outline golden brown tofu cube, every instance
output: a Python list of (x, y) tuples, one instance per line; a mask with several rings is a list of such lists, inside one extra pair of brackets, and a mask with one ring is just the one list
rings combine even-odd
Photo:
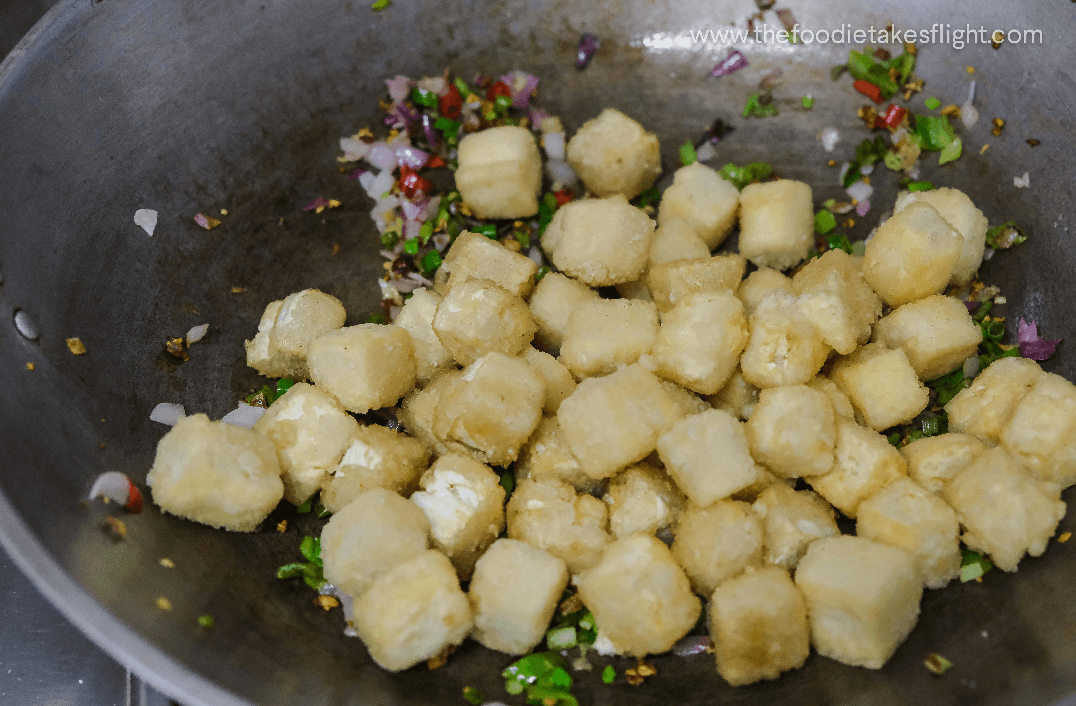
[(874, 332), (875, 339), (891, 349), (902, 348), (921, 380), (929, 381), (955, 370), (974, 354), (982, 340), (982, 330), (973, 320), (965, 304), (957, 298), (940, 295), (934, 295), (900, 306), (876, 324)]
[(673, 182), (662, 194), (658, 216), (659, 225), (675, 220), (684, 220), (711, 250), (719, 246), (727, 237), (735, 224), (740, 195), (735, 186), (720, 176), (716, 171), (697, 161), (677, 170), (673, 176)]
[(438, 305), (432, 326), (440, 341), (460, 365), (469, 365), (487, 353), (496, 352), (514, 356), (519, 354), (531, 341), (538, 327), (526, 304), (518, 297), (489, 280), (471, 279), (463, 282), (449, 290)]
[(638, 280), (646, 268), (649, 260), (649, 250), (654, 231), (654, 222), (641, 210), (633, 206), (621, 195), (601, 199), (587, 198), (570, 202), (557, 210), (542, 238), (542, 246), (554, 265), (562, 272), (591, 286), (604, 286)]
[(460, 141), (458, 152), (458, 168), (455, 173), (456, 186), (466, 203), (472, 207), (479, 218), (522, 218), (534, 215), (537, 211), (542, 178), (542, 161), (537, 145), (528, 129), (515, 126), (499, 126), (468, 134)]
[(735, 253), (702, 258), (671, 261), (651, 266), (646, 278), (648, 289), (659, 311), (667, 312), (693, 292), (735, 292), (742, 278), (745, 267), (745, 260)]
[(436, 455), (442, 455), (449, 452), (448, 445), (435, 436), (433, 428), (436, 409), (444, 392), (455, 386), (455, 380), (463, 374), (458, 370), (444, 373), (435, 377), (423, 388), (414, 391), (401, 402), (397, 414), (398, 419), (408, 433), (425, 446), (428, 450)]
[(793, 277), (793, 288), (799, 296), (800, 306), (806, 317), (818, 331), (825, 343), (842, 355), (852, 353), (858, 344), (866, 343), (870, 339), (872, 325), (881, 316), (882, 302), (866, 282), (851, 256), (841, 250), (831, 250), (808, 263)]
[(807, 386), (826, 395), (830, 402), (836, 415), (848, 419), (854, 419), (854, 409), (847, 395), (830, 379), (824, 376), (816, 376), (807, 382)]
[(749, 184), (740, 192), (740, 223), (739, 252), (758, 266), (785, 270), (805, 259), (814, 242), (814, 215), (811, 187), (803, 182), (781, 179), (776, 181)]
[(521, 450), (515, 465), (517, 482), (528, 478), (540, 483), (553, 482), (566, 482), (579, 492), (587, 493), (597, 489), (599, 482), (582, 471), (578, 462), (570, 452), (563, 438), (558, 420), (555, 416), (543, 418), (526, 444)]
[(743, 572), (746, 567), (761, 565), (763, 556), (763, 526), (747, 503), (729, 500), (721, 500), (704, 507), (692, 505), (684, 512), (674, 533), (673, 554), (689, 578), (694, 592), (709, 596), (722, 582)]
[(304, 357), (284, 354), (271, 345), (269, 338), (284, 300), (276, 300), (267, 305), (259, 322), (257, 333), (252, 340), (245, 341), (246, 359), (248, 365), (267, 377), (276, 378), (287, 376), (297, 379), (307, 379), (309, 374)]
[(683, 508), (684, 498), (668, 475), (661, 469), (646, 463), (641, 463), (629, 467), (612, 478), (603, 499), (609, 508), (610, 531), (618, 539), (637, 533), (652, 535), (676, 523)]
[(777, 292), (771, 294), (760, 303), (749, 319), (749, 338), (741, 359), (741, 368), (746, 381), (760, 388), (807, 383), (822, 367), (827, 359), (830, 349), (804, 314), (797, 297)]
[(564, 365), (551, 355), (536, 349), (531, 346), (527, 346), (520, 356), (529, 363), (545, 384), (545, 394), (543, 406), (543, 412), (548, 415), (556, 414), (562, 401), (568, 397), (575, 390), (576, 382), (571, 373)]
[(623, 113), (607, 107), (596, 117), (584, 123), (569, 141), (566, 148), (567, 161), (581, 178), (588, 192), (601, 197), (617, 194), (632, 198), (651, 186), (661, 171), (660, 147), (657, 136)]
[(449, 289), (469, 279), (489, 280), (518, 297), (526, 298), (534, 289), (534, 277), (539, 265), (525, 255), (510, 251), (499, 242), (479, 234), (465, 231), (458, 236), (445, 256), (441, 269), (449, 275), (447, 285)]
[(598, 293), (584, 284), (558, 273), (548, 272), (538, 283), (529, 301), (529, 307), (538, 327), (535, 339), (537, 345), (552, 355), (558, 355), (570, 314), (578, 307), (584, 304), (599, 301)]
[(808, 482), (818, 493), (848, 517), (855, 518), (857, 508), (861, 502), (898, 478), (906, 475), (906, 465), (902, 456), (888, 441), (886, 437), (846, 419), (837, 419), (837, 433), (834, 468), (828, 473), (808, 478)]
[(578, 379), (609, 374), (624, 366), (632, 364), (649, 351), (658, 331), (658, 314), (653, 304), (640, 301), (604, 299), (577, 307), (569, 317), (558, 360)]
[(346, 312), (342, 303), (335, 297), (314, 289), (307, 289), (290, 295), (283, 300), (269, 336), (270, 347), (281, 354), (289, 356), (305, 357), (312, 342), (325, 333), (341, 328), (346, 318)]
[(1041, 480), (1057, 484), (1063, 489), (1076, 483), (1076, 386), (1058, 375), (1044, 372), (1017, 405), (1011, 417), (1001, 431), (1001, 444), (1030, 471)]
[(765, 562), (790, 570), (794, 569), (810, 544), (817, 539), (840, 534), (832, 506), (818, 495), (810, 491), (799, 491), (780, 483), (774, 483), (762, 491), (754, 501), (752, 508), (761, 521), (764, 530)]
[(385, 427), (370, 425), (356, 428), (331, 476), (325, 478), (320, 498), (321, 504), (332, 513), (338, 512), (360, 495), (375, 488), (384, 488), (408, 497), (417, 488), (419, 479), (428, 464), (429, 453), (424, 445), (416, 439)]
[(882, 343), (876, 341), (835, 362), (829, 376), (848, 396), (853, 405), (862, 415), (866, 426), (877, 431), (910, 421), (926, 408), (929, 403), (929, 392), (919, 379), (903, 349), (890, 350)]
[(604, 503), (588, 494), (577, 494), (569, 484), (555, 481), (540, 483), (530, 480), (522, 480), (507, 503), (507, 528), (509, 537), (538, 547), (563, 560), (573, 575), (597, 564), (601, 558), (603, 550), (611, 539), (608, 533), (608, 511)]
[(832, 469), (836, 434), (835, 414), (827, 397), (803, 384), (763, 389), (752, 415), (744, 427), (752, 454), (757, 460), (779, 476), (792, 478), (825, 473)]
[(362, 413), (392, 405), (414, 388), (416, 380), (416, 369), (413, 340), (405, 329), (392, 325), (362, 324), (332, 331), (319, 337), (311, 344), (307, 358), (311, 380), (321, 389), (334, 396), (349, 412)]
[(456, 363), (451, 354), (443, 345), (433, 329), (433, 321), (441, 296), (424, 288), (419, 288), (413, 291), (413, 296), (406, 300), (394, 324), (408, 331), (414, 344), (416, 368), (416, 382), (422, 386), (437, 375), (455, 368)]
[(650, 267), (666, 262), (683, 259), (697, 259), (710, 257), (710, 249), (686, 221), (679, 219), (666, 219), (662, 222), (659, 214), (659, 223), (650, 247), (649, 258)]
[(930, 437), (921, 438), (908, 444), (899, 450), (906, 460), (909, 476), (926, 489), (939, 495), (947, 482), (988, 448), (986, 444), (972, 436), (957, 432), (951, 432)]
[(778, 271), (767, 267), (762, 267), (749, 274), (740, 284), (736, 292), (744, 306), (745, 313), (749, 316), (754, 313), (759, 304), (771, 293), (778, 292), (790, 295), (795, 295), (792, 279)]
[(744, 377), (741, 370), (737, 368), (723, 387), (716, 393), (706, 398), (714, 408), (724, 410), (742, 421), (749, 419), (759, 398), (759, 389), (747, 381)]
[(960, 391), (944, 408), (949, 416), (949, 427), (951, 431), (967, 433), (992, 445), (999, 444), (1002, 430), (1012, 415), (1021, 399), (1028, 393), (1042, 374), (1040, 366), (1032, 360), (1013, 357), (1006, 357), (994, 361), (973, 380), (968, 387)]
[(752, 485), (759, 479), (760, 472), (751, 455), (742, 423), (726, 412), (719, 410), (710, 410), (684, 418), (676, 423), (656, 441), (658, 453), (667, 471), (692, 502), (703, 507)]
[(962, 251), (949, 284), (964, 285), (971, 281), (983, 258), (988, 221), (986, 217), (962, 191), (946, 187), (941, 187), (931, 190), (915, 192), (901, 192), (898, 196), (893, 210), (897, 213), (912, 203), (919, 202), (927, 203), (936, 208), (946, 221), (963, 236), (964, 242)]
[(741, 302), (730, 292), (693, 292), (664, 315), (652, 347), (652, 359), (656, 374), (701, 394), (715, 394), (726, 384), (738, 366), (741, 353), (747, 341), (747, 321), (743, 314)]

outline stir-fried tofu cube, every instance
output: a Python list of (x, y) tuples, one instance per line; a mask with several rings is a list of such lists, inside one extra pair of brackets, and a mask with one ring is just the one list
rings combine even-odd
[(749, 486), (758, 480), (760, 472), (751, 455), (742, 422), (722, 410), (709, 410), (680, 420), (657, 440), (658, 453), (668, 472), (692, 502), (702, 508)]
[(1011, 417), (1002, 430), (1000, 439), (1003, 446), (1039, 479), (1058, 484), (1064, 489), (1076, 483), (1076, 386), (1058, 375), (1044, 372), (1017, 405)]
[(534, 289), (534, 275), (538, 267), (537, 263), (525, 255), (510, 251), (500, 243), (477, 233), (463, 232), (456, 239), (446, 255), (440, 268), (449, 275), (447, 285), (449, 289), (469, 279), (489, 280), (516, 296), (526, 298)]
[(811, 544), (796, 570), (795, 581), (807, 604), (812, 644), (819, 653), (845, 664), (880, 669), (915, 626), (923, 585), (913, 557), (905, 550), (850, 535), (822, 538)]
[(647, 463), (640, 463), (624, 470), (612, 479), (603, 499), (609, 507), (610, 532), (618, 539), (637, 533), (653, 535), (660, 530), (671, 526), (678, 520), (684, 504), (682, 495), (665, 472)]
[(705, 507), (691, 505), (684, 511), (674, 532), (673, 554), (686, 573), (695, 592), (709, 596), (720, 583), (741, 573), (749, 566), (761, 565), (763, 556), (763, 525), (747, 503), (722, 499)]
[(902, 348), (920, 379), (928, 381), (935, 379), (961, 366), (965, 360), (974, 355), (982, 339), (982, 332), (961, 300), (941, 295), (933, 295), (901, 306), (879, 321), (874, 328), (875, 339), (891, 349)]
[(520, 453), (515, 464), (517, 482), (528, 478), (540, 483), (555, 482), (566, 482), (579, 492), (591, 492), (598, 487), (599, 481), (583, 472), (578, 462), (568, 449), (556, 416), (543, 418)]
[(658, 215), (659, 225), (675, 220), (684, 220), (711, 250), (719, 246), (727, 237), (735, 224), (740, 195), (735, 186), (720, 176), (716, 171), (697, 161), (674, 172), (673, 183), (663, 192)]
[(353, 435), (359, 428), (358, 422), (344, 411), (335, 398), (311, 385), (300, 383), (294, 385), (270, 407), (253, 426), (254, 431), (270, 439), (275, 446), (284, 484), (284, 498), (293, 504), (300, 505), (316, 492), (339, 462)]
[(406, 300), (394, 324), (406, 330), (411, 336), (415, 348), (416, 380), (419, 384), (424, 384), (440, 373), (453, 369), (456, 364), (450, 352), (443, 345), (433, 328), (433, 322), (441, 296), (424, 288), (419, 288), (413, 291), (413, 296)]
[(882, 302), (867, 283), (852, 257), (843, 251), (835, 249), (807, 263), (793, 278), (793, 286), (805, 316), (816, 328), (825, 342), (840, 354), (849, 354), (860, 344), (869, 341), (872, 326), (882, 312)]
[(321, 540), (321, 555), (326, 579), (349, 595), (356, 598), (363, 594), (377, 575), (396, 565), (421, 555), (428, 549), (430, 524), (420, 508), (392, 491), (378, 488), (364, 493), (333, 515), (322, 531)]
[(942, 588), (959, 574), (961, 559), (959, 544), (959, 526), (955, 512), (944, 501), (909, 478), (899, 478), (861, 503), (857, 512), (856, 534), (861, 537), (904, 549), (911, 554), (927, 588)]
[(570, 397), (563, 401), (557, 414), (564, 440), (585, 473), (596, 479), (606, 478), (628, 465), (642, 460), (655, 449), (658, 438), (680, 418), (682, 413), (656, 377), (637, 363), (605, 377), (588, 379), (581, 382)]
[(479, 218), (522, 218), (534, 215), (537, 211), (542, 178), (542, 163), (538, 147), (528, 129), (514, 126), (493, 127), (466, 135), (460, 142), (458, 150), (458, 168), (455, 173), (456, 186), (465, 202), (471, 206)]
[(835, 416), (831, 404), (825, 395), (804, 385), (792, 385), (761, 390), (759, 401), (745, 427), (752, 454), (757, 460), (779, 476), (791, 478), (825, 473), (832, 469), (836, 433)]
[(509, 537), (538, 547), (563, 560), (573, 575), (597, 564), (601, 558), (603, 550), (611, 539), (608, 533), (608, 512), (605, 503), (587, 494), (577, 494), (569, 484), (555, 481), (541, 483), (531, 480), (522, 480), (511, 496), (507, 506), (507, 528)]
[(823, 367), (830, 351), (815, 328), (806, 317), (797, 297), (776, 291), (765, 298), (749, 318), (749, 336), (747, 345), (741, 358), (741, 369), (746, 380), (759, 388), (806, 383)]
[(950, 225), (933, 206), (923, 202), (917, 202), (909, 205), (881, 224), (873, 238), (867, 242), (863, 263), (863, 273), (867, 281), (886, 304), (895, 307), (941, 292), (951, 279), (958, 263), (964, 244), (963, 236)]
[(306, 379), (309, 375), (304, 357), (284, 354), (271, 345), (270, 338), (277, 316), (283, 304), (283, 300), (276, 300), (267, 305), (259, 322), (257, 333), (253, 339), (245, 341), (245, 345), (247, 365), (253, 368), (266, 377), (277, 378), (287, 376), (299, 379)]
[(332, 513), (337, 512), (363, 494), (376, 488), (383, 488), (406, 496), (417, 490), (419, 478), (427, 467), (429, 452), (420, 441), (386, 427), (370, 425), (358, 427), (354, 432), (331, 476), (325, 478), (320, 498), (321, 504)]
[(807, 382), (807, 386), (826, 395), (830, 402), (836, 415), (848, 419), (854, 419), (854, 409), (847, 395), (830, 379), (824, 376), (816, 376)]
[(589, 285), (604, 286), (638, 280), (646, 268), (649, 260), (649, 250), (654, 231), (654, 222), (641, 210), (633, 206), (621, 195), (600, 199), (588, 198), (571, 202), (558, 209), (542, 238), (543, 247), (555, 266), (564, 273)]
[(685, 417), (702, 412), (713, 407), (705, 399), (669, 380), (661, 380), (662, 388), (668, 393), (674, 404), (680, 411), (680, 416)]
[(972, 436), (957, 432), (952, 432), (930, 437), (921, 438), (906, 445), (900, 451), (907, 463), (908, 475), (923, 487), (936, 494), (941, 494), (944, 485), (960, 471), (967, 466), (989, 448), (983, 442)]
[(530, 343), (537, 329), (537, 325), (524, 301), (490, 280), (472, 279), (463, 282), (449, 290), (438, 305), (432, 326), (440, 341), (460, 365), (469, 365), (487, 353), (496, 352), (516, 356)]
[(910, 204), (917, 202), (927, 203), (934, 207), (950, 225), (963, 235), (964, 241), (960, 256), (950, 281), (954, 285), (963, 285), (969, 283), (982, 262), (985, 249), (985, 242), (988, 225), (988, 219), (973, 203), (969, 197), (961, 191), (946, 187), (942, 187), (931, 190), (915, 192), (903, 192), (898, 195), (894, 208), (895, 212), (899, 212)]
[(654, 305), (643, 301), (603, 299), (577, 308), (569, 316), (559, 359), (578, 379), (609, 374), (622, 367), (634, 363), (643, 355), (649, 352), (658, 331), (658, 315)]
[(857, 509), (860, 503), (896, 479), (906, 475), (906, 464), (900, 453), (890, 444), (885, 436), (860, 426), (849, 420), (841, 418), (836, 420), (837, 426), (834, 466), (830, 472), (820, 476), (809, 477), (808, 482), (818, 493), (848, 517), (855, 518)]
[(668, 312), (693, 292), (735, 292), (741, 281), (745, 267), (745, 259), (735, 253), (694, 259), (676, 260), (653, 265), (647, 275), (648, 289), (659, 311)]
[(730, 292), (693, 292), (664, 315), (652, 347), (652, 357), (656, 374), (701, 394), (715, 394), (726, 384), (738, 366), (741, 353), (747, 341), (747, 323), (740, 301)]
[(910, 421), (926, 408), (929, 403), (929, 392), (919, 379), (906, 354), (902, 349), (890, 350), (882, 343), (874, 342), (841, 359), (833, 367), (829, 376), (848, 396), (855, 409), (861, 413), (866, 426), (878, 431)]
[(674, 643), (689, 632), (699, 618), (702, 604), (692, 592), (687, 578), (670, 551), (659, 539), (644, 535), (634, 535), (617, 541), (607, 548), (597, 566), (578, 575), (575, 579), (583, 603), (593, 612), (599, 632), (610, 641), (618, 653), (641, 657), (668, 651)]
[(576, 382), (571, 373), (565, 365), (549, 354), (536, 349), (531, 346), (527, 346), (520, 356), (529, 363), (545, 384), (545, 392), (543, 410), (544, 414), (556, 414), (562, 401), (568, 397), (575, 390)]
[(1018, 563), (1026, 553), (1032, 556), (1041, 556), (1066, 510), (1065, 502), (1060, 501), (1057, 486), (1037, 479), (1025, 469), (1004, 448), (994, 448), (986, 451), (961, 471), (944, 486), (942, 496), (954, 509), (964, 530), (963, 540), (970, 548), (988, 554), (997, 566), (1006, 571), (1016, 571)]
[(739, 250), (742, 255), (760, 267), (771, 267), (778, 270), (786, 270), (806, 258), (814, 242), (814, 215), (811, 187), (803, 182), (782, 179), (770, 182), (749, 184), (740, 193), (740, 223)]
[(761, 521), (764, 530), (765, 562), (790, 570), (794, 569), (810, 544), (817, 539), (840, 534), (832, 506), (812, 491), (799, 491), (780, 483), (775, 483), (762, 491), (754, 502), (752, 508)]
[(515, 655), (527, 654), (541, 642), (569, 578), (567, 567), (564, 561), (532, 545), (512, 539), (503, 538), (496, 541), (477, 562), (469, 588), (469, 596), (474, 613), (474, 630), (471, 637), (487, 648)]
[(709, 629), (714, 647), (718, 673), (732, 686), (741, 686), (759, 681), (776, 679), (782, 672), (801, 667), (810, 653), (809, 633), (806, 606), (799, 590), (785, 571), (774, 567), (747, 570), (743, 575), (724, 582), (713, 592), (708, 617)]
[(147, 485), (151, 486), (153, 501), (166, 512), (204, 524), (232, 531), (250, 532), (254, 530), (280, 502), (284, 492), (276, 451), (271, 440), (248, 429), (210, 420), (204, 413), (182, 418), (158, 443), (154, 463), (146, 478)]
[(315, 289), (307, 289), (290, 295), (283, 300), (270, 334), (270, 346), (281, 354), (302, 357), (306, 356), (313, 341), (323, 334), (343, 327), (346, 316), (345, 308), (337, 298)]
[(466, 580), (470, 577), (476, 561), (495, 540), (505, 525), (504, 500), (506, 491), (500, 484), (499, 476), (487, 466), (467, 456), (450, 454), (441, 457), (424, 473), (420, 481), (421, 490), (411, 495), (410, 500), (424, 512), (430, 523), (430, 532), (434, 547), (449, 557), (461, 579)]
[(737, 368), (723, 387), (716, 393), (706, 398), (714, 408), (724, 410), (739, 419), (745, 421), (750, 418), (759, 398), (759, 389), (747, 381), (744, 377), (741, 370)]
[(661, 171), (661, 158), (658, 138), (633, 119), (615, 109), (607, 108), (596, 117), (584, 123), (569, 141), (566, 150), (567, 161), (581, 178), (589, 193), (602, 197), (617, 194), (632, 198), (651, 186)]
[(320, 388), (337, 398), (347, 411), (362, 413), (392, 405), (414, 388), (416, 379), (416, 368), (413, 339), (406, 330), (394, 325), (362, 324), (341, 329), (322, 335), (311, 346), (307, 357), (312, 381)]
[(449, 371), (433, 378), (424, 388), (416, 390), (402, 400), (397, 413), (398, 419), (408, 433), (436, 455), (442, 455), (449, 452), (448, 445), (434, 434), (434, 419), (437, 407), (443, 394), (456, 385), (455, 380), (463, 374), (459, 371)]
[(433, 435), (442, 441), (457, 444), (483, 462), (503, 466), (516, 460), (519, 450), (540, 422), (545, 396), (545, 387), (541, 378), (525, 360), (500, 353), (489, 353), (470, 365), (441, 393), (433, 418)]
[(375, 662), (388, 671), (401, 671), (440, 654), (447, 647), (461, 643), (471, 631), (473, 625), (472, 610), (448, 559), (440, 552), (429, 550), (390, 569), (376, 578), (368, 590), (355, 600), (354, 607), (354, 627)]
[(710, 249), (686, 221), (679, 219), (666, 219), (662, 222), (659, 215), (659, 224), (656, 229), (655, 234), (650, 246), (649, 259), (650, 266), (681, 259), (697, 259), (710, 257)]
[(1002, 430), (1012, 415), (1021, 399), (1029, 392), (1042, 374), (1040, 366), (1032, 360), (1016, 357), (1006, 357), (994, 361), (972, 381), (968, 387), (958, 393), (944, 408), (949, 416), (949, 427), (951, 431), (967, 433), (992, 445), (999, 444)]
[(548, 272), (538, 283), (529, 301), (529, 307), (538, 328), (535, 338), (536, 344), (547, 352), (558, 356), (570, 314), (583, 304), (599, 301), (599, 295), (591, 288), (559, 273)]
[(754, 313), (760, 303), (771, 293), (778, 292), (794, 296), (793, 280), (778, 271), (768, 267), (762, 267), (751, 273), (740, 284), (736, 292), (744, 306), (745, 313), (749, 316)]

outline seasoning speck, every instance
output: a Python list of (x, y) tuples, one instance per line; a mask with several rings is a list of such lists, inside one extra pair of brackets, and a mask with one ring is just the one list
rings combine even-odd
[(1039, 145), (1040, 144), (1040, 140), (1032, 138), (1031, 139), (1027, 139), (1026, 142), (1030, 147), (1034, 147)]
[(159, 597), (156, 601), (157, 608), (163, 611), (172, 611), (172, 605), (170, 601), (165, 597)]
[(1005, 124), (1005, 120), (995, 117), (991, 122), (994, 127), (991, 129), (991, 133), (996, 136), (1000, 136)]
[(1072, 532), (1067, 531), (1059, 535), (1057, 542), (1061, 543), (1066, 543), (1072, 536)]
[(246, 288), (237, 286), (232, 286), (230, 290), (232, 294), (238, 294), (246, 292), (247, 290)]
[(985, 143), (980, 150), (980, 155), (986, 152), (989, 147), (990, 147), (989, 143)]
[(968, 74), (975, 74), (976, 69), (972, 66), (968, 65), (970, 66), (965, 67)]
[(174, 563), (171, 559), (167, 558), (161, 558), (158, 563), (163, 567), (171, 569), (175, 567)]
[(338, 600), (334, 597), (329, 595), (319, 595), (315, 600), (315, 604), (327, 611), (340, 605)]
[(32, 371), (35, 369), (35, 365), (31, 362), (27, 362), (26, 365), (26, 369), (30, 371)]
[(123, 540), (127, 535), (127, 529), (124, 522), (116, 518), (110, 516), (105, 518), (105, 528), (110, 531), (116, 540)]
[(165, 346), (166, 352), (175, 357), (185, 361), (189, 360), (190, 356), (186, 351), (184, 345), (185, 341), (183, 337), (168, 339)]
[(229, 214), (227, 209), (221, 209), (219, 213), (223, 216), (228, 216)]
[(200, 226), (207, 230), (210, 230), (221, 224), (220, 220), (207, 216), (199, 212), (194, 218), (195, 222)]
[(924, 661), (925, 666), (933, 673), (939, 676), (943, 675), (953, 667), (952, 663), (944, 657), (936, 653), (931, 653)]
[(340, 250), (340, 246), (338, 243), (334, 243), (332, 248), (331, 255), (335, 255), (339, 254)]

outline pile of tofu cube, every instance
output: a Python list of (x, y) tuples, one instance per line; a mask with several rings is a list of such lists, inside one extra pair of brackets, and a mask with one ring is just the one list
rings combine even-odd
[[(986, 219), (965, 194), (949, 188), (903, 195), (859, 257), (835, 249), (802, 265), (813, 242), (812, 194), (808, 184), (785, 179), (748, 185), (741, 192), (701, 162), (677, 170), (654, 220), (627, 200), (652, 185), (661, 169), (657, 138), (624, 114), (609, 109), (576, 132), (566, 154), (591, 195), (557, 209), (541, 243), (555, 269), (536, 282), (536, 262), (478, 234), (463, 233), (454, 242), (432, 288), (415, 290), (392, 325), (345, 325), (346, 311), (334, 296), (308, 289), (269, 304), (247, 351), (247, 362), (266, 376), (302, 378), (248, 431), (195, 415), (183, 419), (161, 441), (149, 479), (156, 504), (170, 513), (234, 531), (253, 531), (282, 498), (301, 504), (316, 492), (332, 514), (321, 542), (325, 577), (354, 600), (354, 627), (379, 665), (404, 670), (470, 637), (490, 649), (520, 656), (540, 645), (564, 589), (571, 583), (596, 618), (600, 650), (639, 657), (666, 652), (696, 625), (705, 600), (718, 673), (733, 686), (771, 678), (802, 665), (811, 649), (846, 664), (879, 669), (915, 626), (923, 588), (941, 589), (960, 572), (960, 540), (1011, 572), (1025, 555), (1041, 556), (1065, 511), (1059, 492), (1076, 482), (1076, 387), (1030, 360), (1004, 357), (947, 404), (951, 432), (895, 448), (881, 432), (919, 416), (930, 403), (924, 382), (959, 367), (976, 352), (982, 335), (963, 302), (941, 292), (971, 280), (983, 257)], [(533, 136), (521, 127), (496, 127), (463, 138), (457, 186), (477, 213), (530, 217), (538, 198), (540, 158)], [(353, 415), (393, 407), (406, 433), (359, 422)], [(508, 501), (496, 468), (514, 467), (516, 486)], [(739, 226), (738, 252), (711, 253)], [(839, 532), (836, 512), (855, 521), (855, 535)]]

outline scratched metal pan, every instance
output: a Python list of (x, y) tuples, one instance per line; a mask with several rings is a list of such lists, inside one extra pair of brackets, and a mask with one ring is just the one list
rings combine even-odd
[[(828, 158), (847, 159), (864, 133), (853, 112), (864, 100), (828, 74), (849, 46), (739, 43), (752, 65), (728, 78), (706, 77), (727, 46), (719, 39), (692, 43), (689, 31), (743, 26), (756, 6), (737, 0), (717, 2), (442, 2), (397, 0), (386, 12), (372, 13), (368, 1), (200, 0), (64, 0), (40, 22), (0, 68), (0, 539), (42, 591), (86, 633), (165, 692), (191, 705), (459, 704), (464, 685), (507, 701), (497, 676), (510, 659), (468, 642), (442, 669), (389, 674), (375, 667), (358, 641), (344, 636), (341, 612), (317, 610), (305, 586), (272, 578), (274, 568), (296, 558), (297, 531), (230, 535), (147, 509), (126, 519), (128, 538), (116, 544), (99, 528), (108, 508), (81, 502), (97, 473), (119, 468), (141, 484), (164, 428), (148, 419), (153, 405), (166, 400), (218, 418), (258, 381), (241, 354), (266, 302), (303, 287), (318, 287), (343, 299), (354, 324), (376, 309), (381, 260), (364, 195), (337, 170), (335, 139), (376, 121), (385, 76), (526, 69), (541, 77), (541, 105), (563, 116), (570, 131), (608, 105), (621, 109), (661, 135), (666, 171), (676, 165), (676, 147), (721, 116), (737, 128), (718, 148), (717, 163), (767, 160), (783, 175), (812, 183), (817, 199), (841, 195)], [(1031, 315), (1052, 335), (1075, 336), (1076, 253), (1069, 230), (1073, 216), (1074, 20), (1071, 3), (872, 3), (788, 3), (807, 29), (956, 26), (1042, 30), (1042, 44), (964, 47), (923, 43), (918, 73), (944, 102), (963, 103), (974, 66), (981, 122), (965, 136), (964, 157), (947, 167), (925, 166), (924, 177), (966, 190), (994, 224), (1015, 218), (1031, 232), (1031, 241), (986, 263), (982, 274), (1003, 288), (1008, 316)], [(1052, 544), (1043, 558), (1025, 560), (1016, 575), (994, 571), (983, 581), (925, 593), (919, 625), (883, 670), (858, 670), (813, 654), (802, 669), (769, 683), (734, 690), (718, 679), (710, 656), (654, 658), (660, 676), (639, 687), (602, 685), (593, 671), (575, 689), (582, 704), (1022, 704), (1050, 704), (1076, 693), (1076, 546)], [(782, 68), (776, 92), (779, 118), (745, 121), (737, 113), (761, 77)], [(163, 341), (205, 321), (212, 327), (183, 365), (163, 354)], [(585, 72), (574, 68), (576, 41), (584, 30), (600, 35), (603, 47)], [(894, 197), (882, 178), (873, 209), (852, 234), (862, 238)], [(1073, 376), (1076, 356), (1068, 339), (1045, 368)], [(161, 219), (151, 239), (131, 221), (136, 208), (157, 209)], [(816, 135), (823, 126), (836, 126), (844, 136), (833, 155), (822, 152)], [(957, 666), (940, 679), (922, 666), (931, 651), (949, 657)], [(319, 194), (340, 199), (343, 207), (314, 216), (301, 207)], [(203, 231), (191, 217), (229, 210), (220, 227)], [(25, 311), (38, 334), (30, 341), (12, 325), (16, 311)], [(76, 358), (64, 342), (80, 336), (88, 352)], [(205, 631), (194, 622), (203, 612), (214, 615), (217, 627)], [(988, 132), (994, 116), (1007, 120), (1000, 138)], [(1013, 176), (1030, 173), (1030, 189), (1014, 189)], [(816, 98), (812, 113), (796, 109), (807, 92)], [(172, 601), (170, 613), (154, 605), (160, 595)], [(1060, 530), (1076, 529), (1072, 512)]]

